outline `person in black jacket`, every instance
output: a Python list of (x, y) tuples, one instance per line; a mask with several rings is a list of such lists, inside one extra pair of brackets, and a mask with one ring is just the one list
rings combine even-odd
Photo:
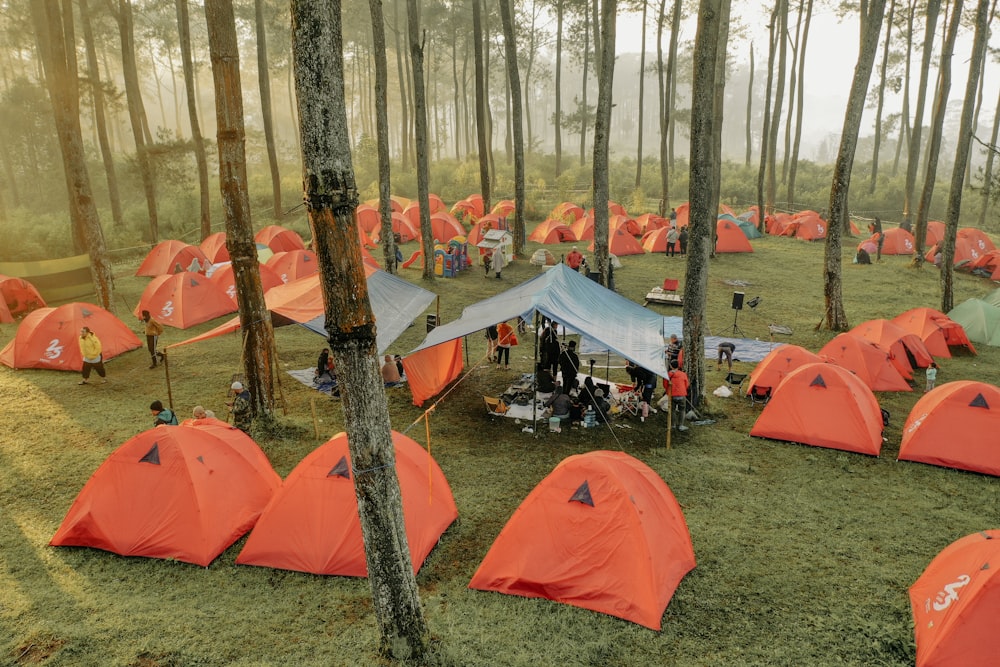
[(579, 358), (576, 352), (576, 341), (570, 341), (566, 349), (559, 355), (559, 368), (562, 374), (562, 384), (567, 393), (576, 388), (577, 384), (577, 376), (579, 368)]

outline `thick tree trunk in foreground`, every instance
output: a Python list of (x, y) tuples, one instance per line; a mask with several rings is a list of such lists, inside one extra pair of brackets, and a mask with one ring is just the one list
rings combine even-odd
[(941, 281), (942, 291), (941, 312), (949, 312), (954, 306), (953, 281), (955, 244), (960, 216), (963, 184), (974, 128), (974, 109), (977, 89), (981, 76), (982, 65), (987, 45), (989, 28), (988, 23), (990, 0), (979, 0), (975, 17), (975, 35), (970, 60), (969, 71), (962, 110), (950, 191), (947, 204), (945, 236), (942, 250)]
[(181, 53), (189, 120), (192, 137), (192, 143), (198, 171), (200, 199), (200, 232), (202, 241), (211, 234), (211, 216), (207, 157), (199, 120), (195, 87), (195, 77), (191, 47), (189, 18), (187, 0), (176, 0), (176, 5), (179, 43)]
[(825, 324), (828, 329), (835, 331), (846, 331), (849, 326), (843, 302), (842, 285), (842, 236), (849, 227), (848, 210), (848, 198), (851, 175), (865, 99), (877, 50), (885, 0), (872, 0), (868, 9), (868, 14), (860, 16), (862, 37), (843, 126), (840, 146), (835, 164), (830, 199), (830, 214), (827, 227), (824, 264)]
[(274, 406), (274, 389), (275, 345), (270, 315), (264, 301), (250, 211), (246, 172), (244, 114), (235, 23), (232, 0), (205, 0), (205, 10), (216, 102), (217, 136), (220, 172), (219, 177), (226, 223), (226, 240), (233, 267), (243, 336), (243, 359), (246, 388), (250, 395), (251, 412), (254, 418), (270, 416)]
[(691, 382), (692, 397), (701, 397), (705, 392), (704, 338), (706, 326), (705, 318), (707, 298), (709, 258), (711, 251), (711, 231), (717, 219), (717, 202), (713, 200), (713, 184), (720, 166), (715, 157), (715, 135), (722, 129), (716, 126), (714, 108), (716, 101), (715, 78), (718, 74), (717, 63), (720, 54), (719, 41), (721, 24), (728, 13), (726, 6), (729, 0), (701, 0), (699, 4), (698, 24), (693, 57), (694, 62), (692, 87), (690, 171), (690, 207), (688, 252), (683, 311), (684, 356), (685, 370)]
[(264, 0), (255, 0), (255, 11), (256, 43), (258, 78), (263, 126), (272, 184), (273, 210), (273, 217), (279, 221), (283, 215), (281, 199), (281, 181), (276, 152), (271, 99), (270, 79), (268, 68), (267, 45), (264, 12)]
[(514, 27), (513, 12), (510, 0), (500, 0), (500, 11), (504, 34), (506, 60), (512, 110), (511, 118), (512, 126), (514, 157), (515, 217), (513, 229), (515, 254), (522, 255), (525, 238), (524, 217), (525, 193), (525, 175), (523, 121), (521, 92)]
[(381, 222), (381, 231), (380, 235), (385, 269), (390, 273), (396, 273), (396, 248), (392, 225), (389, 137), (387, 86), (387, 61), (386, 57), (384, 13), (381, 0), (369, 0), (373, 32), (373, 56), (375, 67), (375, 94), (376, 138), (378, 158), (379, 188), (379, 210)]
[(594, 255), (596, 268), (601, 277), (601, 284), (611, 287), (608, 280), (609, 266), (609, 146), (612, 106), (612, 98), (616, 34), (616, 0), (603, 0), (600, 25), (600, 43), (604, 50), (600, 52), (598, 84), (599, 88), (594, 130), (593, 173), (594, 207)]
[(99, 305), (110, 310), (113, 297), (113, 282), (111, 266), (107, 258), (104, 238), (91, 188), (87, 170), (80, 123), (78, 101), (70, 82), (76, 80), (75, 59), (68, 56), (63, 35), (63, 17), (57, 0), (32, 0), (31, 12), (40, 54), (43, 63), (45, 84), (49, 93), (66, 177), (71, 215), (75, 218), (73, 226), (81, 231), (90, 257), (91, 273)]
[(406, 536), (386, 399), (376, 352), (376, 333), (353, 216), (358, 200), (351, 157), (344, 98), (340, 0), (292, 0), (292, 39), (303, 153), (305, 197), (321, 270), (321, 281), (326, 307), (326, 327), (342, 388), (341, 392), (374, 612), (380, 631), (380, 651), (395, 658), (419, 661), (428, 649), (429, 635), (421, 607)]

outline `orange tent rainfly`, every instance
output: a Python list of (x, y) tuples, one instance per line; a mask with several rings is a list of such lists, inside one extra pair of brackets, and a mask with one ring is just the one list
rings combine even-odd
[(956, 381), (939, 386), (922, 397), (913, 407), (904, 426), (898, 459), (1000, 476), (1000, 450), (997, 446), (996, 435), (1000, 429), (1000, 389), (992, 385), (973, 381)]
[(266, 265), (279, 275), (284, 282), (290, 282), (319, 272), (319, 266), (315, 254), (308, 250), (296, 250), (294, 251), (276, 253), (267, 261)]
[[(300, 462), (290, 474), (265, 510), (237, 559), (238, 564), (255, 565), (320, 574), (365, 577), (367, 569), (353, 478), (356, 472), (351, 463), (346, 433), (339, 433)], [(414, 572), (417, 572), (446, 529), (459, 516), (449, 485), (438, 465), (420, 445), (403, 434), (393, 431), (392, 435), (402, 500), (405, 526)]]
[(997, 614), (1000, 609), (1000, 586), (994, 579), (1000, 571), (1000, 530), (985, 530), (964, 537), (950, 544), (937, 555), (909, 590), (909, 594), (915, 629), (917, 667), (956, 665), (995, 665), (1000, 647), (1000, 636), (997, 632)]
[(872, 341), (851, 333), (842, 333), (831, 340), (819, 351), (819, 355), (852, 372), (873, 391), (912, 391), (911, 387), (893, 362), (887, 349)]
[(594, 218), (590, 215), (586, 215), (570, 225), (571, 230), (578, 241), (590, 240), (594, 241)]
[(882, 252), (883, 255), (913, 255), (915, 248), (915, 241), (913, 235), (904, 229), (897, 227), (884, 229), (883, 234), (884, 238)]
[(465, 236), (465, 230), (455, 217), (446, 212), (439, 212), (431, 215), (430, 219), (433, 238), (437, 239), (440, 243), (446, 243), (456, 236)]
[(753, 252), (753, 249), (748, 239), (738, 224), (726, 219), (717, 220), (717, 240), (715, 249), (717, 253), (734, 253)]
[(21, 278), (0, 275), (0, 323), (11, 323), (17, 318), (39, 308), (45, 307), (46, 303), (35, 287), (29, 282)]
[(150, 251), (137, 270), (135, 275), (153, 277), (176, 272), (178, 265), (183, 271), (187, 269), (196, 258), (202, 267), (212, 264), (201, 248), (176, 240), (167, 240), (158, 244)]
[(796, 238), (803, 240), (810, 241), (822, 240), (826, 238), (827, 230), (827, 223), (815, 211), (807, 210), (794, 214), (793, 219), (797, 224), (794, 234)]
[(883, 422), (880, 408), (871, 390), (851, 372), (835, 364), (804, 364), (788, 374), (777, 388), (751, 430), (749, 435), (878, 456), (882, 443)]
[(775, 390), (785, 377), (798, 367), (808, 363), (822, 363), (822, 359), (817, 355), (797, 345), (785, 344), (774, 349), (760, 361), (751, 373), (748, 384), (747, 392), (748, 396), (754, 388)]
[(933, 362), (933, 358), (923, 341), (916, 335), (907, 331), (894, 322), (884, 319), (875, 319), (860, 323), (849, 332), (878, 344), (884, 349), (888, 350), (892, 361), (901, 375), (910, 380), (914, 368), (926, 368)]
[(695, 555), (682, 510), (663, 479), (643, 463), (623, 452), (597, 451), (565, 458), (524, 500), (498, 536), (469, 584), (470, 588), (534, 598), (543, 598), (622, 618), (659, 631), (663, 613), (684, 575), (695, 567)]
[(548, 220), (557, 220), (567, 225), (579, 219), (585, 215), (584, 210), (579, 206), (571, 202), (562, 202), (554, 207), (548, 216)]
[(462, 220), (467, 223), (473, 223), (477, 221), (485, 214), (483, 198), (480, 194), (473, 194), (454, 204), (450, 211), (455, 217)]
[(578, 241), (571, 228), (560, 220), (551, 218), (544, 221), (537, 226), (528, 237), (528, 240), (544, 244), (556, 244), (566, 242), (573, 242)]
[[(217, 232), (208, 236), (200, 243), (199, 247), (211, 264), (215, 264), (230, 261), (230, 257), (226, 243), (226, 236), (225, 232)], [(185, 270), (191, 263), (184, 265)]]
[[(670, 229), (666, 227), (661, 227), (647, 232), (641, 237), (640, 244), (646, 252), (653, 253), (662, 253), (667, 251), (667, 235)], [(678, 244), (675, 241), (675, 251)]]
[(976, 354), (975, 349), (965, 333), (964, 329), (945, 314), (931, 308), (914, 308), (899, 315), (891, 320), (907, 331), (916, 335), (923, 341), (928, 351), (936, 357), (951, 358), (950, 346), (965, 346), (972, 354)]
[[(623, 227), (619, 227), (610, 231), (608, 240), (610, 253), (620, 257), (628, 255), (644, 254), (645, 252), (637, 240), (626, 231)], [(589, 251), (594, 252), (594, 244), (593, 240), (588, 247)]]
[[(206, 566), (251, 528), (281, 482), (262, 454), (248, 455), (240, 451), (258, 447), (246, 434), (213, 420), (198, 420), (179, 426), (160, 426), (141, 433), (121, 445), (96, 471), (78, 495), (49, 545), (56, 546), (85, 546), (109, 551), (120, 555), (170, 559)], [(198, 423), (203, 421), (217, 422), (202, 428)]]
[[(227, 263), (222, 266), (212, 273), (210, 280), (223, 291), (224, 291), (235, 305), (237, 302), (237, 297), (234, 271), (231, 263)], [(269, 289), (284, 284), (280, 276), (272, 269), (268, 265), (258, 264), (263, 292), (266, 294)]]
[(78, 371), (82, 369), (83, 362), (78, 343), (79, 333), (83, 326), (89, 327), (101, 341), (103, 360), (107, 360), (141, 346), (140, 340), (132, 330), (111, 313), (97, 306), (86, 303), (72, 303), (53, 308), (42, 308), (29, 313), (19, 325), (15, 336), (0, 353), (0, 363), (16, 369), (36, 368), (57, 370)]
[(234, 302), (220, 285), (200, 274), (186, 272), (155, 277), (147, 286), (133, 312), (138, 318), (143, 310), (148, 310), (154, 318), (163, 324), (181, 329), (185, 329), (235, 311)]
[(263, 228), (254, 237), (255, 242), (267, 245), (274, 253), (306, 249), (302, 239), (297, 232), (278, 225), (271, 225)]

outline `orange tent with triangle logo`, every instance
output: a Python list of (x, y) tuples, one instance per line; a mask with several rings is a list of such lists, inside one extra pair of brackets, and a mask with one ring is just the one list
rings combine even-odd
[(785, 377), (798, 367), (808, 363), (822, 363), (822, 358), (812, 352), (800, 346), (789, 344), (784, 344), (775, 348), (759, 362), (750, 375), (747, 391), (747, 396), (751, 393), (754, 387), (773, 390), (777, 388)]
[(1000, 612), (1000, 582), (996, 578), (1000, 572), (1000, 530), (984, 530), (957, 540), (946, 547), (936, 556), (908, 591), (914, 622), (917, 667), (980, 665), (995, 665), (1000, 651), (1000, 636), (997, 632), (997, 619)]
[(176, 560), (206, 566), (251, 528), (281, 482), (256, 444), (246, 434), (215, 419), (190, 420), (179, 426), (159, 426), (134, 436), (112, 453), (90, 478), (77, 497), (49, 544), (53, 546), (83, 546), (105, 550), (124, 556), (138, 556)]
[(788, 374), (776, 389), (751, 430), (749, 435), (878, 456), (881, 448), (883, 423), (880, 407), (871, 390), (851, 372), (833, 364), (804, 364)]
[(615, 616), (659, 631), (663, 614), (684, 575), (695, 567), (695, 557), (687, 525), (678, 502), (663, 479), (647, 465), (623, 452), (595, 451), (566, 458), (526, 497), (494, 542), (469, 584), (470, 588), (534, 598), (543, 598)]
[[(341, 432), (312, 452), (295, 467), (265, 510), (237, 559), (238, 564), (263, 566), (318, 574), (367, 577), (367, 569), (354, 483), (355, 468), (351, 464), (347, 434)], [(416, 442), (394, 430), (392, 434), (407, 538), (414, 572), (417, 572), (446, 529), (457, 519), (458, 513), (449, 485), (436, 461)]]
[(913, 407), (904, 426), (898, 459), (1000, 476), (1000, 450), (997, 446), (996, 435), (1000, 430), (1000, 389), (992, 385), (974, 381), (957, 381), (940, 385), (920, 398)]

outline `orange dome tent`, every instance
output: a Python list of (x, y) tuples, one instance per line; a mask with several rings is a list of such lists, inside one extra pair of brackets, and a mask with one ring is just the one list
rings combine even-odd
[(167, 240), (156, 245), (147, 255), (135, 273), (136, 276), (147, 276), (152, 277), (173, 273), (178, 265), (184, 270), (188, 269), (194, 259), (198, 259), (200, 266), (207, 266), (211, 263), (204, 253), (199, 247), (176, 240)]
[(480, 194), (473, 194), (453, 205), (450, 211), (452, 215), (468, 224), (476, 222), (485, 214), (483, 198)]
[(241, 431), (216, 420), (192, 420), (180, 426), (160, 426), (136, 435), (113, 452), (90, 478), (77, 497), (49, 545), (54, 546), (83, 546), (105, 550), (124, 556), (138, 556), (175, 560), (206, 566), (251, 528), (281, 482), (255, 443)]
[[(644, 254), (645, 252), (639, 242), (623, 228), (621, 227), (609, 231), (609, 252), (619, 257), (629, 255)], [(589, 251), (594, 252), (594, 244), (593, 240), (588, 247)]]
[(852, 372), (873, 391), (913, 391), (910, 386), (893, 363), (887, 350), (875, 342), (851, 333), (842, 333), (833, 338), (819, 351), (819, 355)]
[(493, 207), (490, 212), (495, 215), (501, 218), (509, 217), (508, 216), (515, 211), (515, 203), (513, 200), (505, 199), (497, 202)]
[(912, 372), (914, 368), (926, 368), (933, 362), (933, 358), (921, 339), (914, 334), (907, 331), (894, 322), (883, 319), (875, 319), (860, 323), (848, 332), (860, 336), (879, 345), (884, 349), (889, 351), (890, 357), (900, 374), (908, 379), (912, 378)]
[(883, 232), (884, 239), (882, 251), (882, 255), (913, 255), (915, 248), (915, 241), (913, 235), (909, 232), (901, 228), (895, 227), (886, 229)]
[(997, 615), (1000, 610), (1000, 586), (994, 579), (998, 570), (995, 565), (1000, 558), (1000, 530), (985, 530), (964, 537), (950, 544), (937, 555), (908, 591), (914, 622), (917, 667), (979, 665), (995, 665), (1000, 651), (1000, 634), (996, 633)]
[[(208, 236), (200, 243), (199, 247), (211, 264), (215, 264), (230, 261), (230, 257), (226, 243), (226, 236), (225, 232), (217, 232)], [(189, 263), (182, 266), (186, 269), (191, 264)]]
[(286, 252), (276, 253), (267, 261), (266, 265), (282, 278), (283, 282), (287, 283), (318, 272), (319, 268), (315, 254), (308, 250), (296, 250)]
[(470, 247), (477, 246), (483, 239), (488, 230), (503, 228), (499, 218), (492, 214), (488, 214), (481, 217), (478, 221), (474, 223), (467, 237), (467, 241)]
[(803, 365), (789, 373), (775, 390), (750, 432), (750, 435), (878, 456), (881, 448), (883, 423), (880, 409), (873, 393), (863, 382), (847, 369), (829, 363), (813, 364)]
[[(365, 555), (346, 433), (339, 433), (311, 453), (295, 467), (265, 510), (236, 561), (238, 564), (262, 566), (321, 574), (363, 577), (368, 576)], [(414, 572), (418, 571), (441, 536), (458, 515), (449, 485), (437, 463), (419, 444), (399, 432), (392, 431), (406, 531)]]
[(446, 212), (433, 213), (430, 219), (433, 238), (442, 243), (446, 243), (451, 239), (457, 236), (465, 236), (466, 232), (460, 223), (450, 214)]
[(642, 234), (646, 234), (657, 229), (668, 227), (669, 220), (655, 214), (647, 213), (634, 218)]
[(927, 221), (926, 226), (925, 241), (924, 246), (929, 247), (942, 242), (945, 234), (945, 224), (941, 221)]
[(972, 246), (979, 255), (987, 253), (996, 249), (995, 245), (986, 233), (979, 229), (970, 227), (957, 229), (957, 238), (965, 239), (969, 241)]
[(715, 249), (717, 253), (734, 253), (753, 252), (753, 249), (748, 239), (738, 224), (726, 219), (717, 220), (717, 239)]
[[(646, 252), (653, 253), (662, 253), (666, 252), (667, 246), (667, 234), (669, 231), (669, 227), (661, 227), (647, 232), (640, 238), (640, 244)], [(675, 246), (679, 245), (676, 241)]]
[(236, 305), (221, 285), (200, 274), (186, 272), (155, 277), (144, 290), (133, 312), (138, 318), (143, 310), (148, 310), (153, 318), (165, 325), (185, 329), (236, 311)]
[(636, 221), (625, 215), (615, 214), (610, 216), (609, 221), (609, 229), (616, 229), (621, 228), (628, 234), (634, 237), (640, 236), (642, 232)]
[(615, 616), (659, 631), (663, 614), (680, 581), (696, 564), (689, 532), (679, 504), (662, 478), (642, 462), (623, 452), (595, 451), (566, 458), (528, 495), (502, 530), (472, 578), (468, 587), (532, 598), (543, 598)]
[(551, 220), (558, 220), (568, 225), (584, 216), (585, 212), (581, 207), (571, 202), (562, 202), (554, 207), (547, 217)]
[(822, 240), (826, 238), (827, 232), (827, 223), (814, 211), (810, 210), (806, 210), (795, 214), (793, 219), (797, 224), (795, 228), (794, 236), (802, 240), (811, 241)]
[(254, 237), (255, 242), (265, 244), (275, 253), (306, 249), (302, 239), (297, 232), (278, 225), (271, 225), (263, 228)]
[[(222, 290), (230, 298), (234, 305), (237, 304), (237, 296), (235, 284), (235, 277), (231, 262), (220, 267), (211, 275), (210, 280)], [(262, 289), (265, 294), (273, 287), (284, 284), (284, 282), (276, 272), (267, 265), (258, 264), (261, 280)]]
[(548, 219), (539, 224), (528, 237), (528, 240), (544, 244), (556, 244), (566, 242), (574, 242), (578, 240), (573, 233), (571, 228), (558, 219)]
[(21, 322), (14, 337), (0, 352), (0, 363), (16, 369), (38, 368), (54, 370), (81, 371), (83, 364), (78, 339), (81, 328), (86, 325), (95, 333), (102, 343), (102, 354), (105, 361), (131, 350), (141, 347), (141, 342), (134, 332), (110, 312), (92, 304), (76, 302), (53, 308), (42, 308), (29, 313)]
[(997, 446), (996, 434), (1000, 431), (1000, 388), (981, 382), (963, 380), (940, 385), (917, 400), (904, 425), (898, 459), (1000, 476), (1000, 450)]
[(951, 358), (950, 346), (962, 346), (967, 348), (972, 354), (976, 354), (975, 348), (969, 340), (963, 328), (946, 315), (936, 310), (929, 308), (914, 308), (899, 315), (891, 320), (905, 330), (918, 336), (924, 343), (928, 351), (936, 357)]
[(16, 318), (27, 314), (32, 311), (46, 306), (45, 301), (34, 286), (29, 282), (21, 278), (0, 275), (0, 323), (9, 323), (14, 322)]
[(574, 222), (570, 227), (573, 233), (579, 241), (589, 240), (594, 241), (594, 220), (592, 216), (587, 215)]
[(360, 204), (356, 210), (356, 214), (358, 222), (358, 226), (367, 234), (371, 235), (379, 230), (381, 223), (381, 218), (378, 208), (365, 204)]
[(819, 356), (804, 348), (796, 345), (784, 344), (775, 348), (759, 362), (751, 373), (748, 384), (747, 392), (748, 396), (755, 387), (773, 390), (777, 388), (785, 377), (798, 367), (808, 363), (822, 363), (823, 361)]

